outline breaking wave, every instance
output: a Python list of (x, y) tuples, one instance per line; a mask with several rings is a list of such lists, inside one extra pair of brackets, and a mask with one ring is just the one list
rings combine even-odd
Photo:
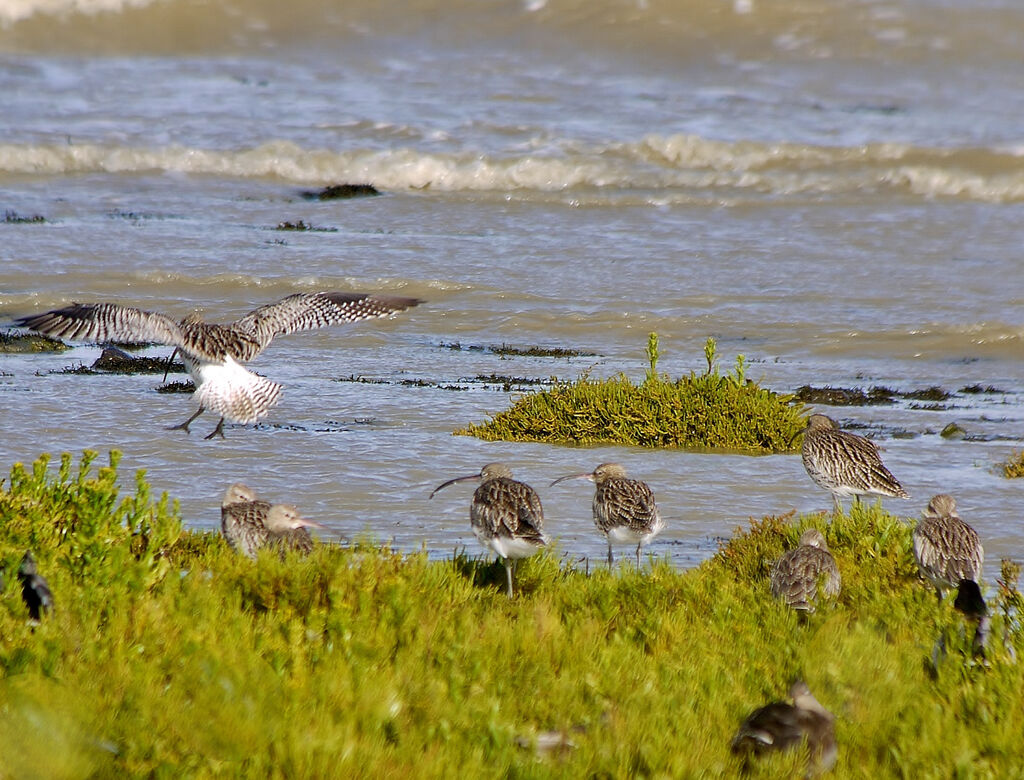
[(301, 186), (364, 181), (386, 190), (537, 192), (590, 191), (639, 193), (642, 201), (711, 200), (764, 196), (837, 195), (882, 191), (926, 198), (955, 198), (994, 203), (1024, 201), (1024, 166), (1018, 150), (925, 148), (895, 143), (840, 147), (746, 141), (727, 142), (686, 135), (649, 135), (638, 141), (591, 146), (565, 142), (562, 153), (517, 155), (424, 152), (409, 147), (390, 149), (307, 149), (289, 141), (275, 141), (241, 150), (215, 150), (177, 146), (146, 148), (83, 144), (28, 145), (0, 144), (0, 173), (30, 175), (179, 173), (239, 178), (274, 178)]

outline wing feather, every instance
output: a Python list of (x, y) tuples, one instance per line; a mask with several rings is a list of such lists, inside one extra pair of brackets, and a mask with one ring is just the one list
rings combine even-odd
[(372, 318), (390, 316), (420, 304), (420, 299), (403, 297), (339, 292), (295, 293), (275, 303), (262, 306), (252, 311), (233, 324), (234, 329), (252, 335), (259, 344), (261, 349), (265, 349), (275, 337), (299, 331)]
[(165, 315), (110, 303), (81, 304), (76, 303), (71, 306), (21, 318), (15, 321), (17, 325), (50, 336), (64, 339), (100, 342), (148, 342), (180, 347), (183, 343), (182, 331), (178, 323)]

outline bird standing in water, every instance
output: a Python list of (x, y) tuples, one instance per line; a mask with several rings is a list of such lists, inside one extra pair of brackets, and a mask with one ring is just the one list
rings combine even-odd
[(515, 565), (518, 560), (532, 555), (548, 543), (543, 533), (543, 511), (539, 497), (531, 486), (513, 479), (511, 469), (503, 463), (492, 463), (484, 466), (479, 473), (455, 478), (442, 483), (430, 494), (430, 498), (447, 486), (467, 480), (480, 480), (480, 485), (474, 492), (470, 511), (471, 527), (479, 542), (503, 559), (507, 575), (507, 595), (512, 598)]
[(803, 464), (808, 474), (815, 483), (832, 494), (836, 513), (842, 513), (841, 498), (852, 496), (856, 500), (865, 495), (910, 498), (899, 482), (882, 463), (877, 445), (865, 438), (842, 430), (835, 421), (823, 414), (811, 414), (804, 432), (801, 450)]
[(627, 478), (625, 468), (617, 463), (602, 463), (595, 468), (593, 472), (569, 475), (553, 480), (551, 486), (568, 479), (587, 479), (595, 483), (596, 489), (592, 507), (595, 526), (605, 535), (608, 546), (608, 562), (610, 568), (613, 564), (613, 543), (636, 544), (636, 569), (640, 568), (641, 549), (663, 530), (664, 522), (656, 505), (652, 491), (645, 482)]
[(193, 397), (199, 410), (183, 423), (170, 428), (189, 431), (189, 425), (208, 408), (222, 416), (216, 427), (205, 439), (222, 436), (225, 418), (242, 423), (253, 423), (265, 416), (280, 397), (282, 386), (248, 370), (242, 364), (255, 358), (277, 337), (298, 331), (378, 317), (390, 316), (422, 303), (417, 298), (337, 292), (295, 293), (277, 302), (259, 307), (235, 322), (225, 325), (203, 322), (195, 312), (179, 321), (165, 315), (111, 303), (77, 304), (44, 313), (21, 318), (15, 324), (52, 337), (101, 342), (148, 342), (172, 346), (180, 353), (196, 387)]

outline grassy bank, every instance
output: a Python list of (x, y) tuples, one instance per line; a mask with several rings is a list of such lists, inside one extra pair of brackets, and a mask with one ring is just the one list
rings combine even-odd
[[(550, 553), (522, 562), (517, 599), (504, 598), (501, 566), (463, 557), (441, 562), (370, 547), (350, 549), (320, 547), (308, 560), (261, 557), (255, 564), (231, 552), (217, 536), (183, 532), (174, 506), (151, 497), (141, 476), (131, 497), (116, 496), (114, 464), (95, 471), (65, 458), (58, 469), (15, 467), (0, 497), (0, 561), (6, 570), (0, 610), (0, 777), (156, 776), (347, 777), (734, 776), (740, 765), (728, 752), (729, 739), (744, 715), (769, 699), (781, 698), (794, 676), (804, 677), (823, 704), (836, 714), (840, 753), (834, 777), (1020, 777), (1024, 728), (1024, 667), (1012, 661), (1007, 642), (1024, 652), (1019, 625), (1003, 616), (1020, 598), (1010, 586), (1001, 590), (987, 668), (970, 658), (970, 634), (947, 602), (940, 607), (914, 571), (909, 526), (875, 507), (835, 519), (825, 530), (843, 576), (842, 596), (804, 622), (768, 597), (767, 568), (808, 523), (825, 528), (824, 517), (765, 519), (738, 533), (710, 561), (686, 573), (659, 562), (644, 569), (579, 571)], [(29, 546), (54, 589), (56, 609), (37, 626), (29, 624), (14, 571)], [(799, 757), (765, 763), (754, 775), (792, 777), (803, 771)], [(535, 739), (548, 730), (562, 731), (573, 746), (538, 756)], [(929, 659), (938, 636), (946, 635), (948, 652), (935, 666)]]
[(659, 354), (657, 334), (650, 333), (647, 348), (649, 369), (643, 382), (636, 384), (624, 375), (596, 381), (585, 375), (572, 382), (557, 382), (552, 388), (520, 396), (511, 407), (482, 424), (471, 424), (455, 432), (491, 441), (528, 441), (562, 444), (614, 443), (650, 447), (680, 447), (727, 450), (758, 454), (792, 451), (794, 437), (803, 429), (802, 404), (758, 385), (745, 377), (746, 363), (743, 355), (737, 356), (734, 372), (723, 374), (718, 370), (715, 341), (709, 337), (705, 346), (706, 371), (673, 380), (657, 372)]

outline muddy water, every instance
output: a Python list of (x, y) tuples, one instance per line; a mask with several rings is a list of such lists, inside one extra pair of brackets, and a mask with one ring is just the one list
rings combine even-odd
[[(1024, 553), (1020, 484), (1000, 477), (996, 465), (1024, 446), (1020, 247), (1024, 245), (1024, 170), (1019, 133), (1021, 62), (1007, 40), (1024, 28), (1024, 13), (998, 3), (834, 4), (827, 19), (798, 5), (706, 4), (685, 21), (657, 3), (623, 16), (617, 4), (531, 4), (485, 14), (474, 5), (425, 3), (423, 25), (408, 25), (398, 9), (353, 6), (341, 20), (310, 0), (303, 16), (328, 21), (303, 30), (259, 4), (223, 6), (249, 19), (237, 28), (191, 4), (130, 4), (106, 14), (52, 15), (50, 5), (8, 8), (0, 34), (0, 208), (44, 223), (0, 222), (0, 317), (3, 321), (73, 301), (112, 300), (183, 316), (196, 307), (221, 322), (297, 290), (354, 289), (419, 296), (428, 303), (397, 318), (290, 336), (272, 345), (252, 367), (285, 385), (284, 397), (262, 426), (228, 426), (226, 441), (202, 440), (217, 420), (200, 418), (192, 435), (163, 430), (192, 414), (189, 397), (154, 393), (160, 377), (82, 376), (58, 372), (96, 359), (98, 348), (84, 345), (62, 355), (0, 356), (0, 423), (4, 466), (48, 452), (121, 449), (124, 477), (143, 467), (154, 487), (178, 498), (189, 526), (215, 528), (219, 496), (228, 482), (245, 479), (271, 500), (291, 500), (338, 535), (364, 535), (441, 555), (475, 543), (468, 529), (469, 485), (426, 498), (437, 483), (501, 459), (539, 490), (559, 549), (571, 557), (604, 555), (590, 519), (591, 486), (581, 482), (546, 488), (553, 478), (615, 459), (652, 485), (669, 523), (651, 551), (686, 567), (710, 554), (716, 538), (757, 515), (830, 506), (794, 457), (486, 443), (451, 433), (506, 408), (517, 392), (475, 377), (643, 376), (647, 332), (660, 334), (663, 372), (701, 370), (703, 341), (716, 337), (724, 369), (742, 352), (751, 377), (785, 393), (802, 385), (947, 390), (950, 399), (822, 410), (880, 440), (886, 462), (914, 497), (886, 505), (914, 517), (935, 492), (952, 492), (982, 536), (991, 559)], [(300, 194), (337, 181), (372, 181), (385, 195), (321, 203)], [(451, 349), (462, 346), (551, 346), (595, 353), (577, 358), (500, 357), (486, 350)], [(164, 35), (169, 15), (204, 35)], [(284, 233), (274, 227), (298, 219), (323, 230)], [(683, 48), (663, 31), (685, 28), (696, 36)], [(953, 421), (968, 435), (948, 441), (937, 434)], [(57, 45), (68, 21), (78, 23), (76, 42)]]

